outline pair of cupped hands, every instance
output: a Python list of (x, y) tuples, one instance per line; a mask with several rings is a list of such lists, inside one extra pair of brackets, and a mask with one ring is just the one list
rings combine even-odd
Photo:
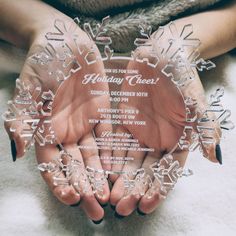
[[(62, 40), (64, 46), (73, 56), (79, 66), (79, 70), (73, 69), (74, 63), (67, 63), (68, 58), (63, 58), (64, 68), (64, 74), (57, 74), (58, 62), (46, 64), (46, 68), (30, 60), (26, 60), (19, 78), (29, 89), (33, 94), (36, 87), (41, 87), (42, 91), (52, 91), (55, 95), (52, 107), (52, 128), (55, 134), (57, 142), (41, 146), (36, 142), (35, 146), (38, 163), (49, 163), (60, 154), (58, 143), (76, 160), (82, 163), (85, 172), (86, 167), (118, 173), (125, 172), (129, 173), (143, 167), (147, 174), (155, 181), (149, 166), (158, 161), (167, 153), (171, 153), (174, 159), (183, 167), (188, 154), (188, 150), (183, 150), (177, 145), (186, 124), (186, 110), (183, 97), (191, 97), (196, 99), (197, 105), (192, 111), (199, 117), (203, 114), (199, 111), (204, 111), (207, 105), (204, 95), (204, 91), (196, 71), (195, 78), (188, 86), (176, 87), (171, 80), (164, 75), (161, 70), (167, 62), (162, 58), (155, 68), (149, 66), (147, 61), (143, 63), (138, 60), (129, 60), (125, 66), (126, 70), (138, 70), (143, 78), (158, 78), (158, 85), (138, 84), (131, 87), (125, 79), (121, 86), (120, 91), (136, 92), (143, 91), (148, 93), (148, 97), (129, 97), (128, 101), (118, 103), (118, 108), (122, 109), (139, 111), (134, 119), (138, 121), (147, 121), (145, 126), (119, 124), (114, 127), (110, 124), (101, 122), (94, 124), (87, 121), (91, 119), (101, 120), (98, 108), (111, 109), (110, 97), (107, 93), (95, 96), (91, 95), (91, 91), (108, 91), (113, 89), (108, 83), (92, 83), (82, 84), (84, 76), (88, 74), (98, 74), (103, 77), (106, 73), (104, 67), (111, 67), (107, 61), (105, 66), (98, 49), (93, 41), (85, 32), (76, 25), (69, 29), (65, 21), (57, 33), (57, 39), (49, 42), (46, 38), (53, 38), (52, 32), (56, 30), (52, 28), (47, 29), (35, 36), (28, 53), (28, 58), (46, 51), (50, 55), (54, 54), (67, 55), (61, 46)], [(104, 206), (109, 202), (115, 210), (118, 217), (127, 216), (137, 209), (139, 213), (148, 214), (154, 211), (163, 199), (158, 187), (150, 197), (149, 191), (153, 191), (146, 185), (143, 195), (137, 194), (125, 195), (124, 179), (118, 174), (111, 174), (105, 182), (102, 195), (95, 193), (91, 190), (86, 192), (80, 191), (73, 185), (63, 186), (55, 186), (52, 172), (41, 172), (43, 178), (56, 198), (64, 204), (74, 206), (79, 205), (90, 219), (96, 222), (102, 221), (104, 214)], [(104, 133), (129, 134), (134, 138), (139, 140), (140, 146), (148, 148), (154, 148), (154, 152), (127, 151), (103, 149), (81, 149), (77, 146), (97, 146), (96, 137), (101, 137)], [(5, 127), (16, 151), (13, 158), (19, 158), (24, 156), (27, 144), (21, 134), (23, 127), (22, 121), (5, 122)], [(145, 46), (136, 49), (133, 54), (133, 58), (137, 57), (152, 60), (151, 47)], [(104, 161), (102, 157), (133, 157), (134, 161), (124, 164), (115, 164)], [(206, 148), (202, 147), (204, 154), (212, 161), (217, 162), (214, 143)], [(219, 136), (215, 135), (216, 143), (219, 143)], [(16, 88), (15, 98), (19, 92)], [(71, 35), (76, 35), (76, 41)], [(64, 76), (64, 81), (58, 82)], [(213, 128), (219, 132), (218, 127)], [(60, 177), (64, 179), (63, 172)], [(65, 74), (70, 76), (65, 79)], [(82, 183), (81, 189), (85, 188)]]

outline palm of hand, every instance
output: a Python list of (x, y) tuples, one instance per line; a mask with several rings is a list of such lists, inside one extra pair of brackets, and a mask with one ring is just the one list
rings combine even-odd
[[(133, 136), (138, 139), (141, 144), (146, 147), (154, 148), (156, 153), (167, 153), (173, 150), (178, 142), (183, 133), (186, 117), (185, 106), (183, 97), (180, 91), (173, 83), (170, 79), (165, 77), (160, 70), (153, 69), (141, 64), (138, 64), (139, 71), (142, 75), (142, 78), (152, 78), (157, 79), (157, 83), (154, 85), (142, 85), (130, 86), (127, 81), (124, 82), (121, 89), (123, 91), (130, 91), (138, 93), (139, 92), (143, 92), (147, 94), (147, 96), (141, 97), (131, 97), (127, 103), (120, 103), (118, 108), (129, 109), (134, 109), (138, 111), (138, 113), (135, 117), (134, 121), (132, 125), (123, 125)], [(138, 121), (145, 121), (144, 125), (139, 126), (134, 124), (135, 120), (138, 125)], [(129, 67), (132, 67), (132, 63), (130, 63)]]

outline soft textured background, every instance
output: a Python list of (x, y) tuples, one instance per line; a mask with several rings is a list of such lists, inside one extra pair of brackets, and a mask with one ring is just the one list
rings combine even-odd
[(124, 53), (134, 49), (134, 41), (139, 35), (139, 24), (149, 24), (155, 32), (158, 27), (164, 25), (170, 21), (185, 15), (188, 15), (205, 10), (218, 5), (224, 5), (234, 1), (235, 0), (155, 0), (82, 0), (44, 0), (44, 1), (69, 15), (73, 18), (79, 16), (80, 21), (80, 25), (82, 28), (83, 23), (88, 22), (94, 27), (97, 23), (101, 23), (102, 17), (110, 16), (110, 20), (106, 28), (108, 29), (107, 33), (112, 39), (112, 47), (115, 51)]
[[(107, 205), (104, 222), (100, 225), (96, 226), (88, 220), (79, 208), (73, 208), (60, 204), (51, 194), (41, 178), (37, 169), (33, 150), (28, 153), (26, 157), (13, 163), (10, 154), (10, 143), (1, 122), (0, 131), (0, 236), (7, 236), (17, 235), (32, 236), (42, 235), (47, 236), (97, 235), (118, 235), (179, 236), (209, 236), (213, 235), (222, 236), (234, 236), (236, 231), (236, 162), (234, 148), (236, 144), (236, 130), (230, 132), (222, 142), (223, 156), (223, 166), (213, 164), (202, 158), (198, 152), (193, 153), (189, 156), (187, 167), (194, 170), (194, 175), (190, 177), (181, 179), (166, 201), (153, 214), (142, 217), (135, 213), (131, 216), (121, 220), (117, 219), (113, 216), (114, 212)], [(201, 75), (208, 94), (220, 85), (224, 85), (227, 91), (223, 99), (225, 106), (232, 110), (232, 119), (236, 124), (236, 57), (227, 54), (216, 59), (217, 68), (213, 71), (208, 72)], [(6, 103), (12, 96), (15, 80), (24, 60), (24, 58), (19, 50), (0, 50), (0, 114), (7, 108)]]

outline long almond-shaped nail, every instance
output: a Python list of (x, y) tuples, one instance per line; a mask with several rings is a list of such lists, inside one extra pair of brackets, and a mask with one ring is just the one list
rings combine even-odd
[(103, 217), (101, 220), (95, 221), (91, 221), (95, 224), (99, 224), (103, 221)]
[(58, 143), (56, 146), (59, 151), (62, 151), (62, 149), (60, 145)]
[(126, 216), (121, 215), (116, 212), (115, 212), (114, 216), (119, 219), (122, 219), (126, 217)]
[(219, 144), (217, 144), (215, 149), (216, 157), (216, 158), (221, 165), (222, 165), (222, 154), (221, 149)]
[(100, 203), (101, 207), (103, 208), (107, 207), (108, 204), (107, 203), (103, 204)]
[(14, 140), (11, 140), (11, 144), (10, 142), (11, 147), (11, 151), (13, 162), (17, 161), (16, 160), (17, 152), (15, 142)]
[(114, 211), (115, 211), (116, 207), (115, 205), (110, 204), (111, 209)]
[(145, 216), (147, 214), (143, 212), (138, 208), (137, 209), (137, 213), (142, 216)]

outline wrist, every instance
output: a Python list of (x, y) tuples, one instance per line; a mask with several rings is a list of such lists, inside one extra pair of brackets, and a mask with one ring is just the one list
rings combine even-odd
[(22, 48), (28, 49), (37, 36), (46, 31), (46, 29), (52, 28), (54, 23), (55, 19), (69, 20), (70, 18), (65, 15), (52, 7), (40, 1), (36, 0), (28, 0), (14, 1), (0, 0), (0, 34), (0, 38), (10, 43)]
[(55, 31), (54, 26), (55, 20), (58, 19), (62, 20), (67, 26), (67, 24), (71, 24), (73, 21), (72, 19), (65, 15), (61, 13), (57, 14), (53, 14), (52, 16), (48, 16), (43, 19), (44, 20), (36, 21), (32, 22), (27, 31), (27, 34), (28, 42), (26, 46), (29, 48), (36, 42), (40, 42), (45, 41), (45, 35), (49, 32), (53, 32)]

